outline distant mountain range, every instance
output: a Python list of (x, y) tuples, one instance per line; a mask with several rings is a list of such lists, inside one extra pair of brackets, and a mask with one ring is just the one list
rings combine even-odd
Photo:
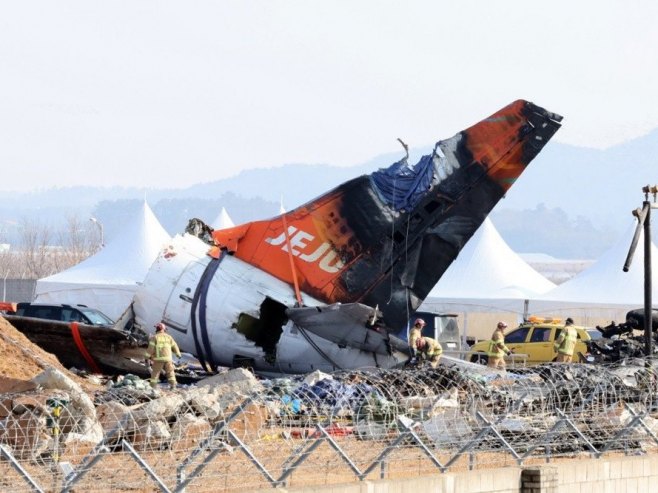
[[(647, 135), (605, 150), (582, 148), (551, 142), (538, 156), (494, 210), (491, 217), (499, 232), (516, 252), (539, 252), (562, 258), (596, 258), (633, 224), (631, 210), (641, 206), (644, 197), (640, 188), (657, 182), (658, 129)], [(26, 193), (3, 193), (0, 197), (0, 242), (16, 242), (17, 229), (24, 220), (58, 225), (73, 214), (83, 218), (93, 215), (103, 222), (108, 242), (116, 234), (125, 218), (145, 197), (165, 228), (172, 234), (182, 231), (190, 218), (199, 217), (210, 224), (224, 206), (236, 224), (277, 215), (281, 202), (288, 211), (349, 179), (389, 165), (404, 156), (402, 152), (382, 155), (358, 166), (344, 167), (321, 165), (288, 164), (273, 168), (247, 170), (227, 179), (201, 183), (185, 189), (112, 188), (82, 187), (44, 189)], [(430, 153), (432, 146), (412, 150), (409, 162), (414, 164), (421, 155)]]

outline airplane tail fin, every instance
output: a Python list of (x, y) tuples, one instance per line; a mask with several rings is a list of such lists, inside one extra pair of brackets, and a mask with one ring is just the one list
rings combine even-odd
[(268, 220), (253, 222), (212, 233), (216, 244), (233, 252), (235, 256), (291, 284), (296, 276), (302, 292), (326, 303), (358, 302), (371, 306), (379, 305), (386, 326), (393, 328), (405, 325), (409, 313), (417, 308), (488, 214), (559, 128), (562, 117), (523, 100), (518, 100), (480, 122), (448, 139), (439, 141), (431, 154), (422, 157), (417, 164), (410, 166), (405, 157), (387, 168), (351, 180), (300, 207)]

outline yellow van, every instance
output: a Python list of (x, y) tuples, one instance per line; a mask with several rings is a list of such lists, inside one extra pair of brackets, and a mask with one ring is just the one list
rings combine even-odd
[[(527, 364), (539, 364), (554, 361), (557, 355), (553, 347), (554, 342), (564, 328), (564, 325), (560, 319), (531, 317), (528, 321), (505, 333), (505, 343), (510, 350), (517, 354), (527, 354)], [(580, 361), (579, 353), (585, 356), (588, 352), (585, 341), (600, 339), (603, 335), (596, 329), (579, 326), (574, 326), (577, 332), (578, 339), (576, 344), (573, 361), (576, 362)], [(468, 361), (486, 364), (488, 360), (489, 340), (479, 342), (472, 346), (467, 356)]]

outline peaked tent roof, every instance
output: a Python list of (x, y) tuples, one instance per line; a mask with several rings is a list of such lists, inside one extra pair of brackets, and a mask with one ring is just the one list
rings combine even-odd
[(554, 288), (556, 285), (538, 273), (510, 248), (497, 231), (488, 216), (429, 294), (427, 297), (456, 300), (484, 299), (493, 300), (518, 300), (536, 297)]
[[(623, 273), (623, 268), (630, 246), (637, 222), (634, 222), (612, 247), (607, 251), (591, 266), (549, 292), (536, 299), (543, 301), (552, 301), (596, 305), (619, 305), (642, 306), (644, 302), (644, 234), (642, 230), (629, 271)], [(653, 268), (652, 277), (652, 300), (658, 300), (658, 271)], [(658, 248), (651, 242), (651, 258), (658, 258)]]
[(221, 212), (210, 225), (214, 229), (220, 229), (218, 230), (229, 228), (235, 226), (234, 222), (232, 220), (223, 206)]
[(38, 280), (35, 293), (37, 302), (47, 302), (77, 304), (83, 304), (99, 309), (114, 319), (118, 318), (129, 305), (137, 285), (143, 281), (151, 265), (164, 245), (171, 239), (151, 210), (145, 200), (140, 211), (126, 223), (120, 234), (97, 253), (63, 272)]

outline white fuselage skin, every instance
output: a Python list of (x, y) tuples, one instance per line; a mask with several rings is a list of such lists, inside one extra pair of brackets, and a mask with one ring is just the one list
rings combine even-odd
[[(318, 370), (329, 371), (377, 366), (387, 368), (398, 365), (407, 358), (402, 352), (391, 355), (375, 354), (348, 347), (340, 347), (334, 343), (307, 332), (303, 334), (293, 322), (289, 321), (282, 327), (275, 354), (267, 355), (263, 348), (237, 330), (236, 325), (242, 313), (259, 319), (261, 305), (267, 297), (289, 308), (297, 303), (292, 287), (256, 267), (227, 254), (223, 257), (208, 286), (205, 299), (205, 317), (199, 315), (198, 308), (194, 314), (197, 339), (196, 344), (193, 332), (193, 299), (203, 273), (211, 260), (207, 253), (209, 246), (192, 235), (175, 236), (168, 247), (159, 256), (151, 267), (143, 284), (138, 290), (134, 299), (135, 322), (150, 333), (157, 322), (164, 321), (181, 350), (221, 366), (235, 366), (236, 358), (247, 359), (256, 372), (264, 375), (297, 374)], [(323, 303), (301, 293), (304, 306), (323, 306)], [(207, 332), (207, 343), (199, 353), (201, 325)], [(204, 303), (198, 301), (197, 308)]]

